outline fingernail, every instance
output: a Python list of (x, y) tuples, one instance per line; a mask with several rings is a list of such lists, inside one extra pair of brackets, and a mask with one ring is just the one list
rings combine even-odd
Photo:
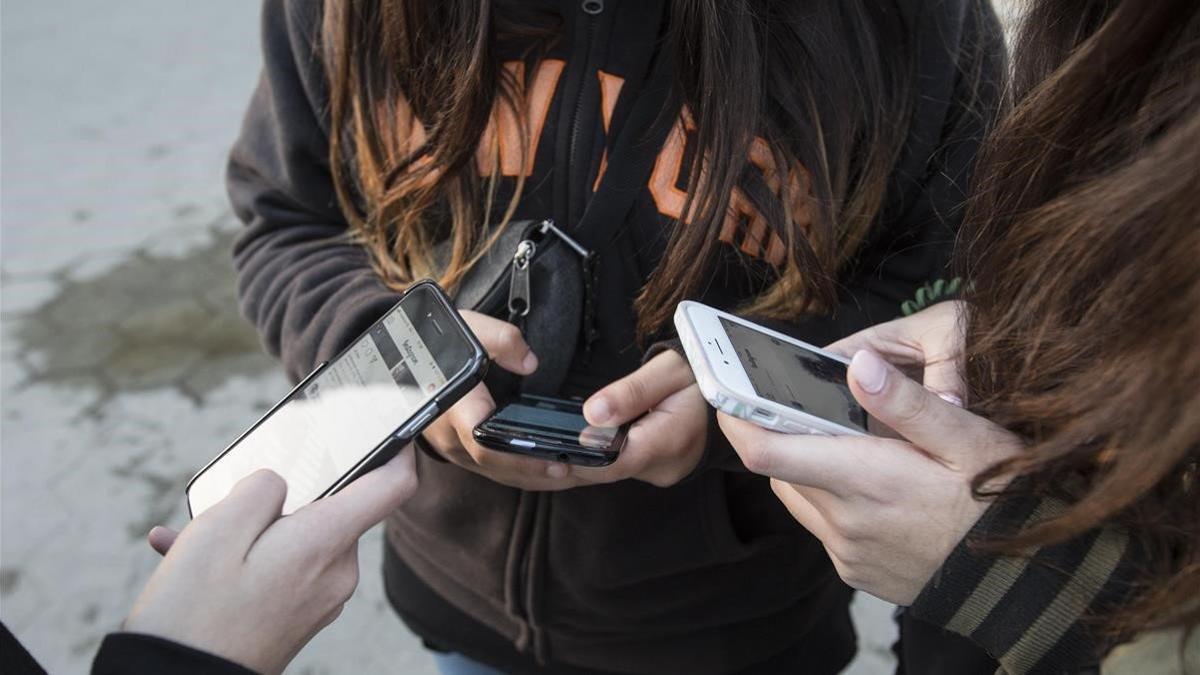
[(888, 373), (888, 366), (879, 356), (867, 350), (861, 350), (854, 355), (850, 368), (860, 387), (869, 394), (877, 394), (881, 392), (886, 384)]
[(560, 479), (566, 477), (569, 472), (569, 468), (566, 464), (558, 463), (552, 463), (547, 466), (546, 472), (548, 477), (555, 479)]
[(955, 406), (962, 408), (964, 405), (962, 398), (955, 394), (948, 392), (938, 392), (938, 396), (947, 402)]
[(531, 351), (527, 353), (527, 354), (522, 363), (522, 368), (528, 373), (535, 371), (538, 365), (538, 360), (535, 354)]
[(611, 410), (607, 401), (603, 398), (597, 398), (587, 402), (587, 417), (593, 424), (601, 425), (607, 421), (611, 414)]

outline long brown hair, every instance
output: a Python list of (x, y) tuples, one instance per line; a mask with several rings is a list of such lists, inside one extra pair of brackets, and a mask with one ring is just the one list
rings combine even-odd
[(1026, 437), (1030, 451), (977, 477), (976, 490), (1001, 472), (1014, 470), (1026, 476), (1020, 489), (1067, 499), (1067, 510), (992, 546), (1017, 555), (1027, 547), (1059, 542), (1106, 522), (1128, 530), (1142, 561), (1134, 602), (1113, 616), (1096, 618), (1115, 631), (1200, 622), (1200, 487), (1196, 473), (1200, 454), (1200, 5), (1193, 0), (1040, 0), (1029, 9), (1015, 49), (1015, 107), (981, 151), (960, 264), (971, 282), (965, 373), (973, 408)]
[[(836, 273), (854, 254), (881, 210), (887, 181), (907, 134), (914, 38), (899, 8), (869, 0), (827, 0), (801, 3), (758, 0), (673, 0), (664, 48), (675, 63), (677, 105), (687, 107), (693, 127), (688, 199), (662, 260), (635, 303), (643, 336), (664, 324), (678, 301), (695, 293), (710, 274), (715, 251), (734, 187), (754, 180), (747, 159), (754, 138), (763, 138), (783, 176), (795, 166), (807, 171), (799, 203), (791, 180), (781, 180), (773, 195), (748, 190), (771, 231), (785, 246), (774, 280), (748, 307), (760, 315), (789, 318), (833, 304)], [(489, 244), (484, 236), (489, 224), (508, 220), (521, 195), (520, 179), (506, 208), (493, 214), (492, 201), (497, 192), (498, 162), (492, 161), (490, 175), (481, 178), (474, 157), (494, 108), (506, 108), (523, 124), (524, 83), (497, 64), (496, 41), (523, 33), (546, 42), (557, 26), (518, 8), (522, 4), (477, 0), (326, 0), (323, 38), (331, 91), (331, 164), (336, 187), (355, 237), (369, 249), (381, 278), (396, 288), (430, 274), (452, 289)], [(430, 251), (437, 240), (448, 237), (454, 243), (448, 268), (435, 270)], [(529, 128), (521, 127), (522, 151), (528, 146)], [(796, 203), (805, 204), (805, 219), (796, 218)], [(418, 119), (425, 134), (412, 133)]]

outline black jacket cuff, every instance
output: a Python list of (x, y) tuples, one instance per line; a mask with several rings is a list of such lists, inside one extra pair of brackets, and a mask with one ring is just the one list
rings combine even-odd
[(1028, 557), (1003, 556), (978, 550), (976, 544), (1010, 534), (1058, 514), (1064, 506), (1055, 499), (1008, 498), (991, 506), (935, 574), (908, 609), (913, 616), (969, 638), (999, 661), (1005, 674), (1075, 672), (1097, 666), (1111, 644), (1110, 639), (1099, 633), (1088, 617), (1105, 614), (1129, 598), (1134, 561), (1128, 535), (1115, 529), (1096, 529), (1066, 541), (1031, 551)]
[(93, 662), (92, 675), (115, 675), (171, 673), (175, 675), (255, 675), (255, 671), (211, 653), (156, 636), (137, 633), (119, 632), (106, 635)]

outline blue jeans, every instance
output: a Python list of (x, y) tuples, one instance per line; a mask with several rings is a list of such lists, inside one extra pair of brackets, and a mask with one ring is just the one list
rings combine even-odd
[(458, 653), (432, 652), (433, 658), (440, 675), (504, 675), (502, 672), (468, 658)]

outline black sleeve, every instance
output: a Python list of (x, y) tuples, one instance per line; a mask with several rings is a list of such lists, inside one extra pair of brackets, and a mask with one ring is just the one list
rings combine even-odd
[[(998, 19), (987, 0), (964, 0), (957, 2), (913, 2), (911, 12), (917, 48), (917, 68), (912, 119), (906, 143), (889, 184), (888, 196), (879, 222), (842, 282), (837, 306), (831, 315), (807, 318), (797, 322), (762, 321), (771, 328), (816, 345), (825, 345), (864, 328), (899, 317), (903, 303), (913, 298), (922, 285), (946, 276), (955, 238), (959, 228), (974, 160), (985, 134), (1000, 107), (1000, 85), (1007, 55)], [(715, 423), (715, 412), (710, 411), (708, 446), (697, 471), (712, 468), (734, 471), (746, 471)]]
[(167, 673), (174, 675), (255, 675), (255, 671), (210, 653), (155, 636), (133, 633), (112, 633), (105, 637), (92, 665), (92, 675), (156, 675)]
[(263, 71), (227, 167), (227, 188), (235, 213), (248, 227), (235, 245), (234, 255), (242, 313), (255, 324), (269, 352), (280, 357), (289, 376), (295, 381), (354, 339), (398, 300), (398, 295), (384, 286), (373, 272), (365, 249), (346, 241), (347, 225), (335, 194), (328, 160), (327, 86), (319, 49), (320, 0), (265, 0), (262, 19)]
[(1107, 614), (1131, 598), (1141, 556), (1126, 533), (1116, 528), (1097, 528), (1062, 542), (1030, 551), (1028, 557), (999, 556), (982, 551), (974, 544), (1007, 535), (1061, 512), (1065, 505), (1052, 499), (1012, 498), (992, 505), (953, 551), (907, 610), (912, 616), (971, 639), (1000, 663), (1002, 672), (1014, 675), (1029, 673), (1055, 674), (1096, 668), (1115, 639), (1100, 633), (1088, 617)]
[(44, 675), (47, 673), (22, 644), (15, 637), (4, 623), (0, 620), (0, 662), (4, 667), (4, 672), (10, 675)]

